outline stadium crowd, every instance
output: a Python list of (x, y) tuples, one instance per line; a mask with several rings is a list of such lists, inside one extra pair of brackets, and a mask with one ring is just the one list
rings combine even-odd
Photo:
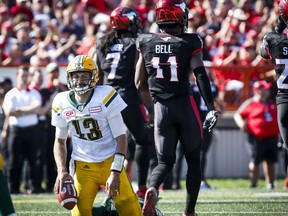
[[(74, 56), (82, 54), (92, 55), (95, 51), (96, 41), (111, 30), (109, 19), (110, 12), (118, 6), (127, 6), (136, 10), (141, 20), (142, 32), (157, 32), (158, 30), (155, 20), (154, 7), (156, 0), (119, 0), (115, 1), (109, 0), (96, 1), (88, 0), (69, 0), (65, 1), (55, 0), (19, 0), (9, 1), (1, 0), (0, 5), (0, 23), (1, 27), (0, 46), (0, 66), (18, 66), (24, 64), (29, 64), (34, 67), (45, 66), (51, 62), (56, 62), (61, 65), (66, 65)], [(230, 92), (234, 93), (233, 101), (227, 102), (239, 104), (243, 91), (244, 69), (235, 69), (234, 65), (251, 66), (271, 65), (268, 61), (262, 60), (257, 51), (261, 45), (261, 41), (265, 33), (275, 25), (275, 21), (278, 15), (278, 0), (256, 0), (252, 1), (246, 0), (185, 0), (189, 10), (188, 32), (195, 32), (200, 34), (205, 44), (204, 60), (208, 66), (227, 67), (213, 70), (212, 76), (219, 89), (219, 98), (224, 99), (225, 93)], [(263, 76), (263, 71), (255, 70), (250, 72), (250, 78), (253, 82)]]

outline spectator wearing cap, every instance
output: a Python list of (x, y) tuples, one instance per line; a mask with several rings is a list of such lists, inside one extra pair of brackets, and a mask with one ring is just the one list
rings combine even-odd
[(7, 141), (8, 151), (7, 176), (10, 187), (10, 192), (16, 194), (20, 193), (20, 183), (23, 165), (25, 160), (27, 160), (31, 169), (30, 171), (31, 175), (31, 189), (33, 193), (38, 193), (43, 192), (41, 185), (42, 181), (41, 174), (42, 170), (41, 163), (40, 139), (38, 129), (38, 118), (37, 113), (41, 103), (41, 96), (35, 89), (28, 89), (29, 79), (29, 68), (22, 66), (17, 68), (16, 77), (16, 86), (6, 93), (3, 104), (4, 112), (9, 121), (9, 133), (7, 130), (8, 137)]
[(29, 20), (30, 25), (32, 25), (32, 22), (34, 18), (33, 13), (30, 7), (29, 5), (28, 7), (28, 2), (30, 1), (26, 0), (16, 0), (16, 5), (15, 5), (10, 9), (10, 13), (12, 17), (13, 18), (20, 14), (23, 14), (27, 16)]
[(59, 78), (60, 72), (59, 66), (56, 62), (52, 62), (47, 65), (45, 71), (46, 69), (47, 79), (46, 88), (50, 89), (53, 91), (64, 91), (68, 90), (67, 86), (64, 84), (60, 82)]
[(275, 163), (277, 163), (278, 157), (278, 147), (277, 147), (279, 132), (277, 121), (277, 111), (275, 102), (271, 100), (271, 92), (272, 84), (263, 80), (259, 80), (254, 83), (253, 87), (254, 95), (250, 98), (243, 102), (234, 115), (234, 119), (239, 129), (247, 134), (247, 140), (248, 152), (250, 156), (250, 161), (248, 166), (251, 183), (251, 187), (257, 187), (259, 176), (260, 163), (263, 163), (263, 167), (265, 180), (267, 189), (274, 189), (275, 173)]
[[(253, 63), (257, 57), (258, 55), (257, 51), (256, 50), (256, 46), (252, 43), (249, 41), (247, 41), (241, 45), (239, 52), (239, 61), (243, 66), (247, 66), (248, 71), (245, 71), (245, 74), (247, 78), (246, 80), (248, 81), (249, 79), (249, 86), (259, 79), (261, 74), (260, 70), (256, 68), (252, 68)], [(253, 93), (249, 95), (251, 95), (254, 93), (252, 92)]]

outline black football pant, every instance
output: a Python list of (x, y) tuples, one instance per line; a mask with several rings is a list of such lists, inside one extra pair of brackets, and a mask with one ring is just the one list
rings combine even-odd
[(139, 104), (134, 103), (136, 104), (129, 104), (122, 112), (122, 116), (125, 124), (132, 136), (132, 138), (136, 145), (135, 154), (135, 160), (137, 165), (138, 181), (138, 186), (146, 186), (147, 179), (149, 167), (149, 162), (150, 158), (149, 153), (149, 147), (152, 143), (151, 137), (148, 130), (145, 126), (146, 122), (145, 121), (141, 110), (140, 109)]
[(16, 127), (11, 127), (9, 132), (8, 145), (8, 158), (7, 175), (11, 193), (19, 193), (20, 182), (23, 165), (26, 158), (30, 167), (31, 177), (31, 181), (33, 189), (37, 190), (41, 188), (42, 178), (43, 177), (42, 173), (43, 171), (41, 159), (42, 160), (40, 144), (41, 146), (39, 134), (37, 126), (32, 126), (24, 128)]

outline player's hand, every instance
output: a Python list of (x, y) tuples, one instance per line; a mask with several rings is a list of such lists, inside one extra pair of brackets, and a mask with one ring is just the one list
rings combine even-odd
[(216, 110), (212, 110), (208, 112), (206, 116), (205, 120), (203, 124), (203, 128), (205, 129), (209, 129), (208, 130), (210, 133), (211, 131), (216, 124), (218, 116), (219, 114), (220, 116), (221, 112)]
[(60, 192), (64, 181), (68, 180), (73, 182), (74, 183), (73, 177), (71, 175), (70, 176), (68, 172), (61, 172), (63, 173), (58, 173), (58, 175), (56, 179), (55, 185), (54, 186), (54, 190), (55, 194), (61, 193)]
[(120, 173), (116, 172), (114, 172), (112, 171), (107, 181), (106, 180), (106, 184), (105, 191), (108, 196), (114, 197), (120, 194)]

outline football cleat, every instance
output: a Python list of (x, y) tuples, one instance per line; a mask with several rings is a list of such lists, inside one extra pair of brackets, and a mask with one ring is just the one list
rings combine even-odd
[(197, 214), (195, 212), (191, 213), (185, 213), (185, 212), (181, 215), (184, 216), (197, 216)]
[(119, 215), (116, 209), (115, 204), (115, 203), (112, 197), (106, 197), (102, 203), (101, 205), (105, 207), (107, 215), (108, 216), (119, 216)]
[(155, 216), (156, 211), (155, 208), (156, 205), (159, 199), (158, 198), (158, 194), (157, 190), (153, 187), (150, 187), (147, 191), (145, 195), (144, 203), (142, 211), (143, 215), (144, 216)]
[(143, 187), (145, 188), (138, 189), (136, 192), (136, 193), (138, 196), (140, 198), (144, 199), (145, 198), (146, 190), (147, 192), (147, 187)]

